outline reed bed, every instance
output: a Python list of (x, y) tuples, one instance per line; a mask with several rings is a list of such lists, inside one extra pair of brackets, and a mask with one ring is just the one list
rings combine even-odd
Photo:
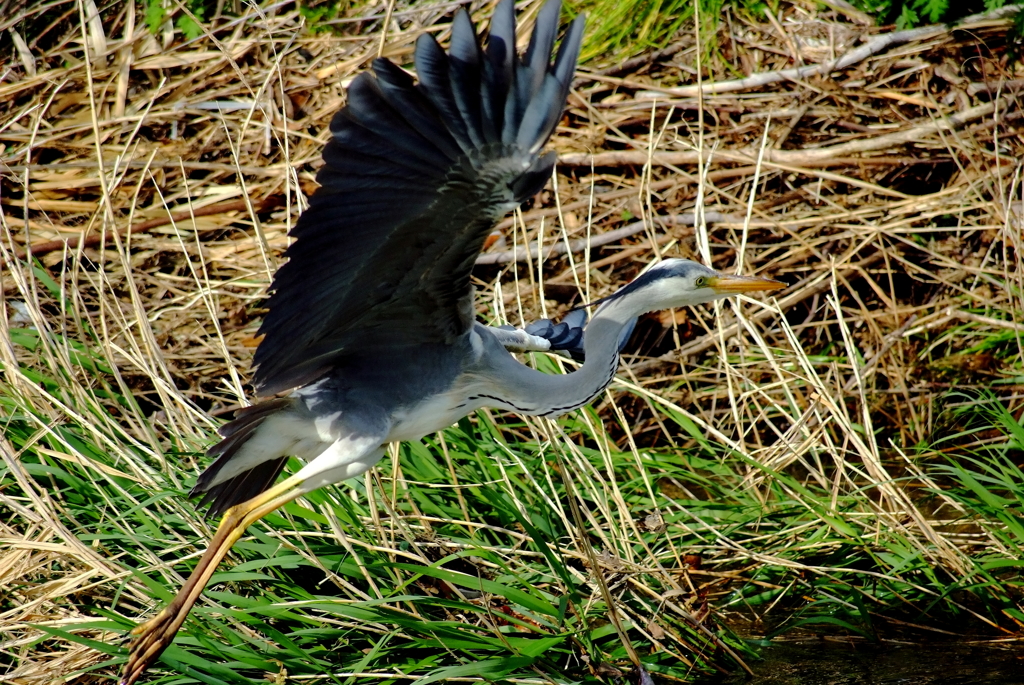
[[(562, 157), (553, 182), (532, 205), (501, 223), (476, 272), (480, 319), (521, 324), (606, 295), (664, 256), (696, 258), (723, 270), (770, 275), (791, 284), (777, 296), (646, 316), (639, 324), (617, 380), (599, 402), (556, 422), (484, 412), (419, 443), (401, 445), (368, 477), (312, 494), (255, 525), (238, 544), (151, 682), (470, 682), (563, 683), (652, 675), (673, 681), (756, 666), (757, 639), (820, 635), (847, 641), (969, 640), (1008, 650), (1021, 640), (1024, 479), (1024, 212), (1021, 68), (1009, 61), (1006, 11), (909, 31), (867, 27), (858, 15), (793, 2), (761, 21), (733, 12), (684, 24), (669, 42), (624, 61), (596, 56), (583, 64), (552, 145)], [(336, 17), (335, 32), (311, 32), (291, 2), (198, 21), (200, 35), (189, 39), (170, 20), (155, 34), (132, 3), (105, 8), (80, 0), (49, 3), (29, 36), (11, 22), (0, 90), (0, 312), (0, 661), (10, 684), (109, 682), (126, 655), (126, 631), (170, 597), (202, 550), (212, 527), (185, 497), (220, 419), (242, 404), (266, 289), (310, 191), (330, 118), (344, 103), (344, 87), (379, 54), (407, 66), (415, 37), (429, 30), (444, 43), (453, 2), (360, 5)], [(572, 368), (566, 360), (538, 355), (531, 362), (553, 373)], [(540, 2), (521, 2), (524, 34)], [(474, 20), (489, 19), (490, 3), (472, 2)]]

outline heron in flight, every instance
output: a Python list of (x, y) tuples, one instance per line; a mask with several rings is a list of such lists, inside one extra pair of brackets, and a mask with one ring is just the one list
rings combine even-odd
[[(510, 352), (572, 345), (574, 336), (543, 326), (539, 335), (488, 327), (476, 322), (471, 272), (484, 241), (500, 218), (539, 192), (552, 174), (556, 154), (542, 151), (563, 113), (581, 43), (584, 17), (575, 18), (554, 54), (561, 1), (549, 0), (540, 11), (525, 55), (517, 56), (513, 0), (500, 1), (483, 49), (465, 10), (455, 14), (447, 55), (429, 33), (417, 39), (414, 58), (418, 82), (387, 59), (378, 59), (349, 86), (346, 105), (332, 120), (317, 189), (291, 234), (295, 239), (273, 281), (252, 380), (261, 401), (241, 410), (219, 430), (223, 439), (209, 451), (217, 459), (202, 473), (192, 491), (222, 520), (207, 550), (176, 597), (157, 616), (138, 626), (120, 684), (132, 685), (170, 643), (223, 557), (251, 523), (304, 493), (363, 474), (380, 460), (388, 443), (415, 439), (447, 427), (479, 408), (490, 407), (535, 416), (557, 416), (585, 405), (608, 386), (617, 371), (621, 338), (640, 315), (650, 311), (709, 302), (744, 292), (782, 288), (775, 280), (722, 274), (692, 261), (667, 258), (600, 303), (583, 333), (584, 364), (567, 375), (548, 375), (522, 364)], [(296, 474), (276, 483), (287, 460), (293, 454), (306, 462)]]

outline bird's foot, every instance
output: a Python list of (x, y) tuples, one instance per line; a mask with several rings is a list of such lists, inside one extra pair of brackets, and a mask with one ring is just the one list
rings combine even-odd
[(182, 623), (187, 612), (183, 612), (179, 603), (175, 600), (152, 618), (132, 629), (130, 634), (135, 638), (131, 645), (128, 659), (123, 669), (119, 685), (131, 685), (137, 681), (148, 668), (172, 642)]

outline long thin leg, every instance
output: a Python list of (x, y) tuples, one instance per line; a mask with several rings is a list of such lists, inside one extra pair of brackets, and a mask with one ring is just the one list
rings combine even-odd
[(171, 642), (219, 564), (232, 546), (242, 535), (249, 525), (307, 491), (299, 487), (306, 479), (297, 475), (285, 480), (257, 496), (231, 508), (225, 513), (211, 543), (188, 579), (174, 598), (159, 614), (130, 631), (136, 638), (131, 647), (130, 653), (122, 674), (120, 685), (132, 685), (158, 657)]

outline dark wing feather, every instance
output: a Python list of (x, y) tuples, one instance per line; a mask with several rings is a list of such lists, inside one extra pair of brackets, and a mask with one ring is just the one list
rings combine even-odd
[(266, 334), (255, 355), (255, 383), (260, 396), (274, 395), (314, 381), (349, 354), (401, 354), (401, 348), (421, 343), (452, 343), (473, 325), (471, 270), (485, 238), (499, 218), (542, 188), (554, 165), (554, 154), (539, 155), (562, 113), (580, 45), (583, 18), (576, 18), (553, 64), (552, 53), (558, 23), (560, 0), (550, 0), (540, 12), (525, 63), (515, 55), (515, 26), (512, 0), (503, 0), (497, 7), (486, 52), (482, 51), (465, 12), (455, 16), (450, 53), (446, 54), (428, 34), (418, 39), (415, 56), (419, 84), (388, 60), (375, 60), (372, 73), (361, 74), (349, 88), (347, 106), (335, 116), (318, 181), (321, 185), (291, 233), (295, 239), (273, 281), (268, 313), (259, 332)]
[(467, 13), (462, 11), (456, 14), (453, 22), (451, 44), (448, 57), (449, 67), (449, 81), (451, 85), (453, 98), (459, 114), (466, 126), (466, 130), (474, 147), (480, 149), (489, 142), (482, 116), (481, 59), (480, 50), (475, 33)]
[(547, 67), (551, 57), (556, 36), (560, 8), (553, 3), (547, 3), (541, 8), (536, 21), (536, 25), (530, 40), (524, 59), (524, 66), (528, 74), (527, 78), (521, 79), (521, 85), (525, 90), (523, 94), (525, 100), (529, 93), (536, 93), (539, 89), (541, 82), (548, 70)]
[(515, 20), (513, 3), (502, 3), (496, 7), (492, 19), (484, 65), (484, 82), (482, 104), (486, 135), (489, 142), (502, 142), (506, 103), (515, 98), (508, 98), (509, 92), (513, 86), (516, 62), (515, 45)]

